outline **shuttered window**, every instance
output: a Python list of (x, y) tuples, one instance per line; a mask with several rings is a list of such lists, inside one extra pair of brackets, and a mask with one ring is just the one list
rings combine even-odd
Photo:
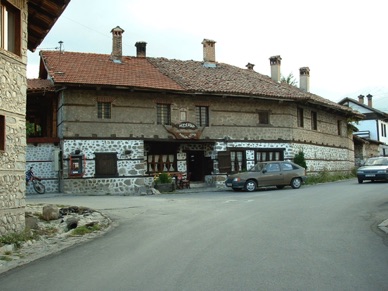
[(95, 176), (98, 177), (114, 177), (118, 176), (117, 165), (117, 154), (115, 153), (95, 153)]

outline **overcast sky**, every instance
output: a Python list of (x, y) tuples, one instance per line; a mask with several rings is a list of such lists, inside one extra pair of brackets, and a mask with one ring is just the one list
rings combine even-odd
[(310, 67), (310, 91), (321, 96), (336, 102), (345, 97), (357, 98), (360, 94), (372, 94), (374, 107), (388, 112), (388, 86), (387, 79), (388, 57), (387, 22), (388, 0), (327, 0), (323, 1), (301, 0), (241, 0), (237, 1), (221, 0), (197, 0), (193, 1), (171, 0), (112, 0), (108, 1), (94, 0), (72, 0), (36, 52), (28, 54), (28, 78), (36, 78), (38, 74), (39, 50), (56, 49), (62, 40), (64, 51), (71, 51), (110, 54), (112, 49), (111, 29), (118, 26), (125, 30), (123, 37), (123, 55), (136, 55), (135, 42), (140, 41), (147, 41), (147, 56), (173, 59), (202, 61), (203, 55), (201, 42), (205, 38), (216, 41), (216, 61), (244, 68), (248, 62), (255, 64), (254, 70), (265, 75), (270, 75), (269, 57), (279, 54), (282, 58), (281, 69), (282, 75), (286, 76), (292, 73), (299, 82), (299, 67)]

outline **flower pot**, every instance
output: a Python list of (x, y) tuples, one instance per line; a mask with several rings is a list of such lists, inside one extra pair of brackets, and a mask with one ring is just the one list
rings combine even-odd
[(175, 190), (174, 188), (174, 184), (172, 183), (158, 183), (160, 184), (155, 184), (154, 188), (160, 191), (161, 192), (171, 192)]

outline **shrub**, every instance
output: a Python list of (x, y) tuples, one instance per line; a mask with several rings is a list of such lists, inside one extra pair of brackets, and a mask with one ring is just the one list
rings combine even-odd
[(295, 155), (294, 159), (294, 163), (295, 163), (304, 168), (307, 170), (307, 167), (304, 155), (304, 152), (303, 151), (299, 151), (299, 153)]
[(169, 173), (163, 172), (161, 173), (160, 173), (154, 177), (155, 184), (159, 184), (172, 183), (172, 178)]

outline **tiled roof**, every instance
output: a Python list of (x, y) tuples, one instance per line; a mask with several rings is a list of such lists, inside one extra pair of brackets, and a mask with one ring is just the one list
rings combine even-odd
[(204, 66), (203, 62), (193, 61), (170, 60), (165, 58), (148, 58), (157, 68), (188, 90), (194, 92), (212, 93), (230, 95), (247, 95), (251, 98), (256, 96), (259, 97), (270, 97), (280, 99), (305, 101), (338, 110), (345, 111), (349, 113), (360, 115), (351, 109), (314, 94), (302, 90), (296, 87), (283, 82), (279, 83), (272, 80), (269, 76), (263, 75), (252, 70), (244, 69), (222, 63), (216, 63), (216, 67), (208, 67)]
[(63, 12), (71, 0), (28, 0), (28, 50), (35, 51), (36, 47), (39, 46), (59, 17)]
[(29, 91), (55, 91), (55, 87), (53, 83), (49, 80), (45, 79), (28, 79), (27, 82)]
[(163, 58), (153, 58), (123, 57), (122, 63), (114, 63), (107, 54), (99, 54), (51, 51), (42, 51), (41, 56), (49, 75), (56, 84), (71, 84), (105, 86), (123, 86), (141, 89), (151, 89), (179, 91), (189, 93), (202, 93), (237, 96), (253, 98), (274, 98), (284, 100), (293, 100), (307, 102), (330, 108), (351, 115), (361, 115), (350, 108), (308, 92), (303, 91), (296, 87), (285, 83), (277, 83), (267, 76), (248, 69), (244, 69), (222, 63), (216, 63), (215, 67), (204, 66), (203, 62), (174, 60)]
[(59, 83), (104, 86), (124, 86), (142, 88), (158, 89), (183, 91), (184, 89), (175, 82), (164, 75), (144, 58), (128, 57), (123, 57), (121, 63), (115, 63), (110, 59), (110, 55), (104, 54), (98, 54), (71, 52), (47, 51), (42, 51), (41, 56), (45, 64), (47, 70), (54, 83)]

